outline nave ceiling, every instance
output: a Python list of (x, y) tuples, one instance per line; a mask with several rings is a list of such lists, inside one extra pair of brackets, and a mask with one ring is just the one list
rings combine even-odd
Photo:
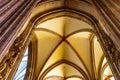
[[(91, 4), (91, 0), (86, 3), (84, 1), (80, 0), (71, 1), (67, 0), (68, 1), (62, 0), (48, 0), (44, 1), (37, 5), (33, 10), (26, 23), (22, 29), (19, 35), (24, 31), (25, 27), (29, 24), (33, 26), (34, 26), (33, 32), (32, 35), (35, 41), (34, 46), (32, 47), (36, 46), (31, 53), (36, 55), (34, 69), (34, 76), (36, 79), (43, 80), (57, 80), (66, 78), (68, 80), (87, 80), (98, 79), (102, 79), (109, 75), (112, 75), (107, 63), (106, 59), (104, 57), (104, 51), (103, 53), (101, 46), (100, 48), (99, 40), (96, 35), (95, 28), (91, 21), (92, 21), (88, 16), (84, 15), (84, 13), (86, 14), (91, 13), (89, 14), (94, 15), (95, 18), (97, 18), (95, 13), (93, 13), (94, 10), (92, 5)], [(82, 16), (84, 16), (79, 18), (78, 15)], [(91, 20), (90, 21), (85, 19), (87, 18)], [(86, 5), (86, 7), (83, 7), (83, 5)], [(105, 69), (107, 71), (104, 73)], [(79, 15), (79, 11), (81, 12)], [(67, 2), (66, 3), (66, 4), (63, 3)], [(78, 5), (80, 5), (79, 6), (75, 6)], [(81, 5), (78, 4), (83, 4)]]
[[(105, 58), (104, 57), (103, 52), (101, 48), (97, 38), (94, 32), (94, 27), (85, 22), (81, 20), (70, 17), (64, 16), (63, 17), (59, 17), (48, 20), (38, 25), (34, 28), (34, 35), (36, 38), (37, 51), (35, 51), (37, 56), (36, 60), (36, 64), (35, 73), (37, 77), (38, 75), (38, 79), (43, 80), (43, 79), (50, 80), (47, 78), (54, 77), (59, 77), (64, 78), (64, 77), (69, 79), (76, 78), (75, 80), (88, 80), (94, 78), (92, 77), (98, 78), (102, 78), (107, 63)], [(111, 72), (107, 72), (107, 75), (112, 75)]]

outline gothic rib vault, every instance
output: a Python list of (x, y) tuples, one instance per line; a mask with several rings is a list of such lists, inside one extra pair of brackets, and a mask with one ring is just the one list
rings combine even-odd
[(63, 17), (59, 17), (48, 20), (38, 25), (37, 26), (34, 30), (34, 33), (36, 37), (37, 41), (36, 46), (37, 44), (37, 54), (35, 74), (40, 76), (38, 78), (38, 79), (43, 80), (46, 78), (48, 80), (50, 76), (52, 80), (58, 76), (62, 78), (79, 80), (92, 80), (93, 78), (97, 78), (101, 79), (105, 78), (105, 74), (107, 75), (112, 75), (110, 71), (107, 71), (107, 74), (105, 72), (104, 74), (105, 67), (102, 66), (105, 66), (107, 63), (105, 59), (104, 61), (104, 57), (103, 52), (95, 35), (94, 31), (93, 26), (89, 25), (89, 24), (82, 21), (78, 19), (72, 18), (73, 17), (61, 16)]
[(112, 0), (107, 1), (103, 0), (19, 0), (15, 0), (11, 1), (7, 0), (4, 1), (0, 0), (0, 58), (0, 80), (12, 80), (18, 68), (27, 47), (28, 49), (28, 62), (26, 74), (24, 80), (51, 80), (55, 79), (64, 80), (96, 80), (109, 79), (115, 77), (116, 80), (120, 80), (120, 73), (119, 75), (120, 70), (119, 65), (120, 67), (119, 59), (120, 55), (119, 54), (120, 48), (119, 43), (119, 5), (116, 1)]

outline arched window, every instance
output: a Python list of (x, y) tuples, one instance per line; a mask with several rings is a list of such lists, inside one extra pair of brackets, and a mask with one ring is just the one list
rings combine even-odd
[(27, 64), (28, 58), (28, 48), (27, 48), (24, 55), (19, 67), (14, 77), (14, 80), (24, 80), (25, 75), (26, 71)]

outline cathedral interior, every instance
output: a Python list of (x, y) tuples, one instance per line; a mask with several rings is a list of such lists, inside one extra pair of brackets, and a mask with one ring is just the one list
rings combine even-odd
[(0, 0), (0, 80), (120, 80), (120, 4), (120, 0)]

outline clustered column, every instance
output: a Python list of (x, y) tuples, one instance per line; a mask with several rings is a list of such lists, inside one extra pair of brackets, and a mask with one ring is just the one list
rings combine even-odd
[[(26, 47), (27, 46), (28, 46), (29, 39), (30, 35), (30, 32), (31, 28), (26, 28), (26, 30), (21, 34), (22, 35), (18, 37), (18, 34), (19, 32), (22, 28), (28, 17), (31, 12), (31, 11), (37, 3), (40, 0), (0, 0), (0, 80), (12, 79), (14, 75), (14, 73), (17, 68), (14, 67), (17, 63), (18, 66), (20, 62), (20, 60), (24, 54), (20, 54), (23, 53)], [(24, 45), (22, 44), (25, 43)], [(13, 44), (14, 42), (14, 46)], [(14, 68), (14, 70), (12, 69)]]
[[(100, 35), (100, 40), (103, 45), (103, 49), (105, 50), (105, 56), (110, 67), (116, 80), (119, 80), (120, 78), (120, 16), (119, 16), (120, 14), (119, 9), (120, 11), (120, 6), (119, 4), (120, 0), (92, 0), (94, 5), (95, 5), (96, 9), (97, 13), (98, 11), (99, 16), (98, 16), (104, 28), (104, 31), (101, 30), (101, 32), (99, 28), (98, 30), (100, 31), (98, 32)], [(107, 33), (104, 33), (105, 32)]]

